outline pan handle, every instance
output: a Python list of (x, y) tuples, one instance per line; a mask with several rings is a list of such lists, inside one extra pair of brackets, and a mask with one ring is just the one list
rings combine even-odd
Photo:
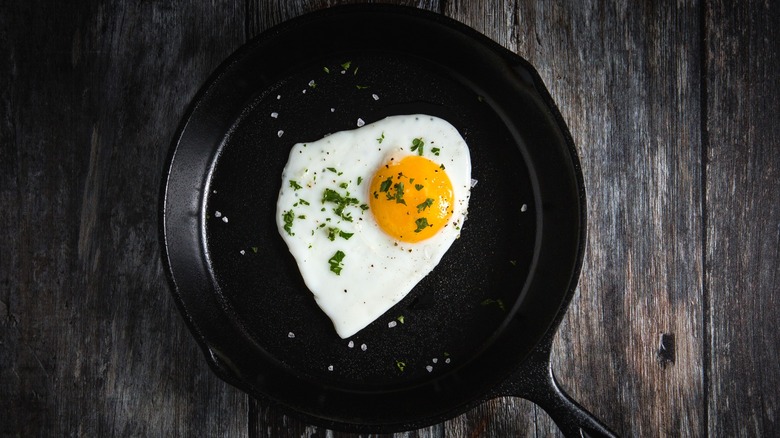
[(501, 385), (497, 395), (506, 395), (524, 398), (534, 403), (540, 407), (551, 417), (565, 437), (618, 437), (615, 433), (563, 391), (553, 373), (550, 358), (552, 335), (548, 334), (518, 370)]

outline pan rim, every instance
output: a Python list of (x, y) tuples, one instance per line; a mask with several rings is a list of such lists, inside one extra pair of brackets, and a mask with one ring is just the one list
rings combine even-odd
[[(544, 107), (558, 122), (558, 128), (563, 127), (562, 135), (571, 155), (580, 206), (578, 249), (568, 288), (553, 318), (542, 332), (554, 330), (574, 291), (584, 255), (585, 222), (584, 184), (574, 145), (563, 120), (535, 70), (523, 59), (461, 23), (437, 14), (412, 8), (384, 5), (347, 5), (312, 13), (289, 21), (266, 32), (243, 46), (218, 67), (193, 100), (175, 136), (165, 169), (160, 200), (160, 238), (164, 268), (178, 308), (205, 354), (209, 364), (221, 378), (242, 389), (248, 387), (247, 383), (232, 376), (228, 358), (220, 357), (187, 309), (178, 287), (171, 263), (168, 244), (166, 208), (169, 194), (170, 172), (175, 160), (183, 134), (204, 97), (214, 91), (214, 86), (229, 68), (251, 52), (253, 47), (294, 27), (303, 25), (306, 21), (352, 11), (374, 11), (378, 13), (391, 11), (395, 13), (409, 14), (431, 19), (477, 40), (500, 56), (513, 57), (512, 62), (518, 62), (529, 71), (536, 86), (545, 92), (540, 92)], [(400, 425), (404, 428), (432, 423), (428, 420), (414, 420), (410, 422), (366, 425), (344, 424), (338, 419), (326, 419), (292, 409), (313, 423), (325, 423), (328, 427), (339, 426), (343, 429), (370, 431), (395, 429)], [(543, 219), (539, 213), (536, 218), (538, 229), (536, 246), (542, 245)], [(480, 401), (475, 397), (474, 402), (455, 407), (455, 411), (464, 411)], [(453, 410), (449, 407), (444, 415), (432, 416), (433, 422), (449, 417)], [(534, 188), (535, 203), (542, 204), (539, 188)], [(530, 276), (522, 288), (527, 289), (531, 282)], [(534, 264), (538, 262), (538, 251), (534, 251)], [(516, 312), (519, 305), (519, 299), (511, 311)], [(278, 404), (285, 406), (284, 401), (276, 400)], [(501, 380), (506, 376), (500, 376), (495, 380)], [(506, 323), (512, 323), (508, 317)]]

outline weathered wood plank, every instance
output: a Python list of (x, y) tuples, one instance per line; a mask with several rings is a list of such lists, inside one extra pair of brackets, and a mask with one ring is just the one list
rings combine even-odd
[[(579, 288), (554, 344), (554, 369), (571, 395), (618, 432), (626, 436), (700, 435), (705, 421), (701, 412), (702, 384), (702, 251), (699, 77), (699, 21), (696, 3), (631, 5), (626, 2), (607, 6), (593, 2), (520, 2), (513, 6), (494, 6), (489, 2), (455, 2), (448, 4), (459, 18), (530, 60), (538, 68), (569, 125), (581, 155), (588, 197), (589, 241)], [(524, 417), (537, 423), (536, 433), (544, 435), (559, 433), (546, 415), (535, 416), (524, 405), (523, 412), (487, 420), (502, 423)], [(675, 335), (674, 361), (660, 362), (657, 353), (661, 334)]]
[(780, 99), (780, 3), (752, 1), (738, 3), (709, 1), (706, 10), (706, 140), (708, 144), (706, 179), (707, 212), (706, 225), (706, 263), (709, 331), (707, 342), (708, 389), (707, 400), (708, 431), (712, 436), (777, 436), (780, 432), (780, 352), (777, 331), (778, 314), (780, 310), (780, 185), (780, 117), (778, 112)]
[(162, 274), (157, 238), (157, 201), (161, 172), (170, 140), (191, 98), (212, 69), (243, 40), (243, 9), (235, 10), (232, 2), (212, 2), (201, 6), (166, 2), (114, 3), (87, 1), (65, 7), (58, 2), (3, 2), (0, 13), (3, 59), (2, 76), (2, 174), (0, 226), (2, 233), (0, 336), (1, 434), (28, 436), (151, 436), (169, 434), (237, 435), (246, 432), (246, 396), (218, 381), (208, 369), (174, 305)]
[[(555, 344), (555, 369), (573, 395), (623, 436), (701, 436), (705, 422), (700, 408), (703, 392), (701, 351), (703, 339), (702, 266), (702, 219), (700, 113), (700, 38), (698, 7), (695, 2), (622, 3), (612, 6), (581, 4), (579, 8), (565, 11), (552, 6), (543, 13), (541, 24), (558, 36), (547, 44), (541, 35), (535, 57), (549, 83), (580, 149), (588, 194), (589, 226), (588, 247), (579, 290)], [(659, 357), (660, 338), (667, 335), (666, 351)]]

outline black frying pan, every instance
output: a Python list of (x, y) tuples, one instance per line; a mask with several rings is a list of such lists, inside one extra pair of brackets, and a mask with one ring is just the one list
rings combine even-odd
[[(340, 430), (384, 432), (412, 429), (447, 420), (492, 397), (513, 395), (531, 399), (547, 411), (567, 435), (610, 434), (608, 429), (559, 390), (551, 371), (549, 357), (553, 334), (574, 291), (585, 247), (585, 204), (583, 183), (575, 148), (566, 127), (537, 73), (527, 62), (464, 25), (439, 15), (409, 8), (361, 5), (329, 9), (291, 20), (268, 31), (241, 48), (221, 66), (197, 96), (176, 137), (164, 177), (161, 205), (161, 238), (163, 258), (179, 308), (217, 375), (253, 396), (276, 404), (309, 422)], [(309, 293), (275, 225), (275, 204), (289, 150), (294, 143), (315, 140), (331, 132), (355, 128), (358, 117), (369, 123), (390, 115), (425, 113), (449, 120), (469, 143), (474, 180), (468, 219), (459, 238), (440, 263), (402, 302), (349, 340), (340, 339)]]

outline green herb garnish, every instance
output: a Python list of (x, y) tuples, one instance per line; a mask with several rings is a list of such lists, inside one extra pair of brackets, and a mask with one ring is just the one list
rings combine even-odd
[(415, 223), (417, 226), (417, 230), (416, 228), (415, 233), (419, 233), (420, 232), (430, 225), (427, 220), (428, 219), (424, 217), (416, 220)]
[(396, 190), (394, 198), (396, 202), (401, 204), (406, 205), (406, 203), (404, 199), (403, 200), (404, 190), (404, 185), (401, 181), (393, 186)]
[(349, 240), (354, 234), (355, 233), (347, 233), (342, 231), (337, 228), (332, 227), (328, 229), (328, 238), (330, 241), (334, 241), (336, 237), (341, 237), (345, 239), (345, 240)]
[(343, 182), (339, 184), (339, 187), (343, 189), (346, 189), (348, 187), (348, 183), (344, 182)]
[(418, 213), (421, 212), (427, 208), (429, 208), (432, 204), (434, 200), (431, 198), (426, 198), (426, 199), (423, 203), (416, 205)]
[(380, 184), (380, 191), (383, 192), (387, 192), (390, 188), (392, 184), (392, 177), (388, 177), (387, 179)]
[(356, 85), (356, 88), (359, 90), (370, 88), (368, 86)]
[(385, 137), (384, 132), (382, 132), (381, 136), (378, 138), (377, 139), (378, 143), (382, 143)]
[(328, 67), (323, 67), (323, 71), (328, 74), (330, 73), (330, 71)]
[(363, 179), (361, 176), (358, 176), (357, 181), (357, 185), (360, 185), (362, 183)]
[(290, 187), (294, 189), (296, 191), (302, 188), (303, 187), (294, 180), (290, 180), (289, 183), (290, 183)]
[(403, 315), (399, 315), (396, 319), (402, 324), (404, 324), (404, 317)]
[(343, 264), (342, 262), (346, 254), (338, 249), (333, 256), (328, 260), (330, 266), (330, 270), (336, 274), (336, 275), (340, 275), (340, 273), (343, 268)]
[(345, 208), (350, 205), (358, 205), (359, 201), (355, 198), (350, 197), (348, 195), (343, 196), (334, 190), (326, 188), (323, 195), (322, 202), (331, 202), (337, 204), (333, 211), (343, 219), (352, 223), (352, 218), (350, 213), (344, 213)]
[(328, 170), (334, 173), (337, 173), (337, 170), (333, 167), (329, 167), (325, 169)]
[(421, 138), (416, 138), (412, 140), (411, 152), (418, 151), (418, 155), (423, 156), (424, 142)]
[(351, 65), (351, 61), (344, 62), (346, 63), (341, 64), (341, 66), (344, 70), (348, 70), (349, 69)]
[(396, 365), (401, 372), (403, 372), (406, 366), (405, 362), (398, 360), (396, 360)]
[(434, 155), (439, 156), (440, 152), (440, 148), (437, 148), (435, 147), (431, 149), (431, 151)]
[(417, 191), (419, 191), (423, 189), (425, 187), (421, 184), (415, 184), (415, 186), (414, 186)]
[(294, 236), (294, 234), (291, 230), (295, 216), (293, 210), (289, 210), (283, 213), (283, 219), (285, 224), (283, 228), (290, 236)]
[(307, 201), (303, 199), (299, 199), (299, 201), (298, 202), (303, 205), (309, 205), (311, 204)]
[(503, 301), (500, 299), (493, 299), (489, 298), (484, 300), (481, 303), (481, 305), (485, 306), (494, 304), (498, 306), (500, 310), (505, 311), (505, 307)]

